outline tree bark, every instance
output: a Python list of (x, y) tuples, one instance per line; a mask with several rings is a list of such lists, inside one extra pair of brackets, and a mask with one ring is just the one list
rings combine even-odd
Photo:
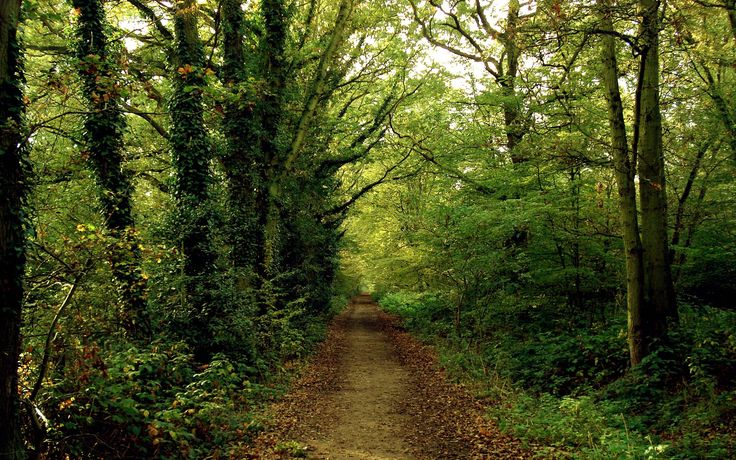
[(22, 314), (23, 277), (25, 264), (24, 199), (26, 191), (25, 172), (25, 158), (21, 131), (24, 107), (21, 89), (23, 80), (21, 65), (21, 47), (17, 37), (17, 28), (20, 20), (21, 0), (1, 0), (0, 5), (0, 422), (0, 458), (15, 460), (27, 458), (21, 431), (20, 414), (20, 401), (18, 391), (18, 363), (21, 346), (20, 330)]
[[(626, 261), (626, 275), (628, 342), (631, 365), (636, 366), (648, 352), (647, 343), (643, 335), (642, 318), (642, 311), (644, 307), (644, 270), (642, 252), (642, 245), (639, 233), (637, 210), (636, 188), (634, 178), (635, 165), (633, 165), (628, 146), (623, 108), (618, 81), (619, 74), (616, 55), (615, 38), (607, 34), (602, 36), (602, 79), (604, 83), (608, 109), (615, 178), (618, 190), (618, 204), (621, 222), (621, 230)], [(603, 11), (602, 29), (613, 30), (609, 6), (607, 0), (602, 0)]]
[(502, 42), (506, 56), (507, 66), (504, 73), (497, 80), (504, 98), (503, 105), (504, 121), (507, 140), (507, 147), (512, 163), (517, 164), (525, 162), (529, 159), (517, 152), (517, 146), (525, 135), (521, 120), (521, 114), (516, 92), (516, 79), (518, 72), (519, 51), (516, 42), (520, 5), (518, 0), (511, 0), (508, 5), (507, 22)]
[(175, 194), (178, 220), (179, 243), (183, 253), (183, 271), (186, 278), (186, 292), (192, 317), (191, 323), (195, 333), (195, 346), (201, 354), (210, 344), (209, 321), (217, 315), (218, 306), (212, 300), (215, 287), (211, 279), (215, 273), (215, 252), (212, 246), (209, 223), (211, 213), (208, 188), (211, 179), (210, 170), (211, 151), (204, 123), (202, 92), (206, 83), (204, 79), (204, 53), (197, 26), (197, 4), (195, 0), (177, 0), (176, 5), (174, 27), (175, 42), (174, 67), (174, 90), (169, 110), (171, 119), (170, 143), (176, 178)]
[(84, 125), (85, 155), (94, 174), (98, 190), (98, 197), (106, 226), (113, 240), (110, 246), (110, 260), (113, 276), (116, 282), (121, 309), (119, 317), (125, 330), (133, 337), (145, 337), (150, 335), (150, 325), (146, 313), (146, 302), (145, 298), (146, 282), (142, 275), (140, 251), (134, 225), (131, 200), (132, 186), (130, 180), (123, 172), (123, 136), (126, 125), (120, 105), (119, 85), (116, 80), (115, 71), (108, 48), (108, 38), (105, 31), (105, 14), (103, 4), (98, 0), (73, 0), (72, 4), (78, 12), (76, 33), (77, 39), (77, 56), (80, 62), (79, 72), (88, 109)]
[(659, 0), (639, 0), (639, 12), (641, 16), (640, 37), (642, 44), (642, 53), (640, 65), (640, 82), (637, 97), (640, 102), (638, 152), (637, 170), (639, 177), (639, 186), (641, 213), (641, 234), (646, 285), (645, 296), (647, 307), (643, 324), (646, 329), (644, 333), (648, 340), (655, 340), (666, 334), (668, 318), (676, 321), (678, 317), (670, 266), (667, 231), (667, 204), (661, 117), (659, 102)]
[(279, 147), (279, 129), (283, 116), (283, 101), (285, 86), (285, 48), (287, 32), (287, 11), (283, 0), (263, 0), (262, 5), (262, 13), (266, 27), (264, 55), (266, 59), (264, 77), (268, 89), (264, 96), (259, 110), (262, 126), (262, 135), (260, 145), (265, 167), (261, 171), (261, 180), (263, 187), (258, 190), (257, 208), (259, 213), (259, 226), (263, 232), (259, 249), (258, 270), (262, 278), (271, 278), (276, 276), (279, 251), (280, 208), (279, 204), (282, 175), (286, 173), (285, 164), (286, 160), (284, 149)]
[[(257, 198), (256, 190), (261, 186), (258, 178), (259, 171), (264, 168), (259, 148), (260, 140), (258, 134), (260, 122), (257, 112), (257, 101), (254, 94), (249, 93), (243, 86), (248, 78), (245, 62), (246, 57), (243, 44), (244, 34), (244, 16), (241, 0), (224, 0), (222, 5), (223, 25), (223, 51), (222, 82), (231, 93), (229, 101), (224, 106), (224, 114), (223, 125), (227, 143), (227, 149), (222, 161), (227, 179), (228, 189), (228, 211), (229, 217), (228, 230), (230, 249), (230, 261), (234, 268), (244, 274), (257, 266), (259, 249), (262, 245), (262, 230), (258, 227)], [(250, 285), (255, 284), (251, 281), (245, 282)]]

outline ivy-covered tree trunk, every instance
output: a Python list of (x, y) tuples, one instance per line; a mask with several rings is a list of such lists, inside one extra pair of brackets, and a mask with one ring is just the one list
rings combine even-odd
[(106, 226), (112, 238), (110, 249), (110, 261), (113, 275), (116, 281), (121, 308), (120, 317), (123, 326), (130, 335), (140, 337), (150, 333), (146, 309), (145, 290), (146, 282), (142, 275), (140, 251), (134, 227), (131, 199), (132, 188), (130, 180), (122, 171), (123, 136), (125, 128), (125, 120), (121, 111), (119, 87), (115, 73), (116, 67), (112, 61), (107, 39), (105, 13), (101, 0), (73, 0), (72, 3), (77, 12), (77, 56), (79, 60), (79, 71), (83, 86), (83, 93), (89, 107), (84, 124), (85, 155), (94, 174), (98, 190), (98, 195)]
[[(619, 75), (616, 55), (615, 38), (608, 34), (602, 37), (603, 44), (602, 55), (602, 79), (604, 83), (608, 108), (615, 178), (619, 196), (618, 203), (626, 264), (626, 280), (629, 353), (632, 366), (637, 365), (648, 352), (642, 329), (642, 315), (644, 288), (644, 277), (641, 242), (638, 222), (635, 177), (635, 167), (632, 163), (629, 151), (624, 118), (624, 111), (618, 81)], [(602, 30), (613, 31), (608, 2), (603, 0)]]
[(508, 6), (506, 29), (502, 41), (507, 63), (505, 73), (497, 79), (504, 98), (503, 105), (503, 111), (507, 142), (507, 148), (513, 164), (524, 163), (528, 159), (519, 153), (516, 147), (521, 141), (525, 133), (521, 118), (521, 111), (516, 92), (516, 80), (518, 72), (518, 65), (520, 53), (517, 44), (517, 29), (519, 20), (520, 4), (518, 0), (510, 0)]
[(653, 340), (666, 334), (668, 319), (677, 319), (677, 310), (669, 258), (667, 230), (667, 203), (661, 116), (659, 104), (659, 0), (639, 0), (639, 11), (641, 16), (640, 35), (643, 50), (640, 65), (638, 92), (639, 108), (639, 129), (637, 169), (639, 177), (639, 185), (641, 212), (641, 234), (645, 275), (645, 300), (647, 307), (644, 313), (643, 324), (645, 340)]
[(264, 0), (261, 4), (261, 13), (264, 19), (265, 31), (259, 56), (262, 66), (255, 76), (265, 83), (264, 90), (256, 95), (244, 89), (247, 79), (243, 46), (243, 14), (239, 0), (226, 0), (223, 4), (224, 52), (223, 81), (234, 90), (226, 107), (224, 125), (228, 143), (228, 151), (223, 161), (228, 179), (230, 196), (232, 260), (234, 265), (239, 268), (250, 267), (254, 270), (259, 283), (274, 274), (278, 235), (277, 177), (283, 154), (283, 150), (278, 141), (279, 129), (283, 115), (284, 61), (287, 21), (287, 12), (283, 0)]
[[(223, 83), (229, 90), (228, 98), (224, 106), (223, 128), (227, 143), (225, 154), (222, 161), (227, 179), (228, 193), (228, 236), (230, 248), (230, 260), (234, 268), (239, 271), (241, 276), (257, 266), (259, 249), (262, 245), (262, 230), (259, 226), (256, 208), (256, 190), (262, 187), (258, 178), (263, 163), (260, 159), (259, 141), (260, 122), (257, 111), (257, 99), (252, 88), (248, 88), (246, 61), (243, 42), (244, 32), (244, 16), (241, 0), (224, 0), (221, 7), (223, 24), (223, 53), (222, 78)], [(258, 284), (251, 281), (250, 285)]]
[(259, 226), (263, 232), (258, 261), (261, 275), (265, 278), (271, 278), (275, 275), (278, 257), (280, 218), (279, 202), (281, 185), (279, 182), (284, 162), (284, 149), (279, 142), (279, 128), (283, 115), (283, 96), (285, 85), (285, 47), (287, 31), (287, 11), (283, 0), (262, 0), (262, 12), (266, 28), (264, 44), (264, 54), (266, 58), (264, 76), (267, 89), (262, 102), (260, 112), (262, 123), (261, 149), (265, 168), (261, 172), (261, 180), (265, 186), (259, 189), (257, 203), (259, 218)]
[(21, 346), (20, 334), (25, 256), (24, 219), (23, 208), (26, 185), (24, 174), (25, 159), (21, 130), (24, 105), (22, 98), (21, 48), (17, 36), (17, 29), (20, 18), (21, 2), (17, 0), (1, 0), (0, 5), (0, 425), (0, 458), (14, 460), (26, 458), (26, 454), (20, 426), (20, 402), (18, 392), (18, 363)]
[(211, 282), (215, 274), (215, 252), (212, 246), (210, 227), (211, 213), (208, 188), (210, 181), (209, 163), (211, 158), (211, 151), (204, 123), (202, 92), (205, 85), (204, 53), (197, 27), (197, 3), (193, 0), (180, 0), (176, 2), (175, 21), (174, 89), (169, 109), (171, 119), (170, 144), (176, 177), (175, 194), (179, 244), (183, 254), (183, 271), (186, 278), (186, 290), (195, 337), (195, 345), (201, 349), (208, 346), (209, 336), (208, 322), (216, 315), (212, 294), (215, 285)]
[[(287, 146), (283, 155), (275, 158), (279, 160), (278, 168), (269, 172), (271, 178), (268, 196), (264, 259), (264, 265), (268, 271), (275, 262), (277, 256), (276, 249), (279, 227), (278, 219), (282, 216), (277, 202), (280, 198), (282, 182), (294, 173), (295, 164), (302, 154), (310, 131), (318, 114), (319, 108), (323, 101), (324, 95), (330, 91), (329, 84), (330, 67), (334, 64), (338, 51), (344, 42), (356, 2), (352, 0), (341, 0), (332, 29), (327, 39), (327, 43), (321, 55), (312, 79), (306, 90), (305, 100), (289, 145)], [(282, 4), (280, 12), (271, 12), (274, 33), (273, 44), (268, 46), (274, 46), (277, 38), (280, 34), (285, 35), (286, 29), (285, 24), (279, 24), (279, 17), (284, 14)], [(278, 71), (283, 64), (272, 58), (270, 65)], [(282, 3), (282, 0), (273, 0), (271, 4)], [(288, 214), (290, 210), (286, 210), (283, 214)]]

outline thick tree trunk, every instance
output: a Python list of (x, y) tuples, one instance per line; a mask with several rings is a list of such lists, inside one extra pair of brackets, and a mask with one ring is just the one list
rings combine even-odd
[(83, 83), (83, 92), (87, 102), (89, 111), (86, 117), (84, 134), (87, 157), (98, 187), (98, 195), (107, 228), (114, 241), (110, 249), (110, 259), (113, 275), (116, 281), (121, 309), (120, 318), (124, 328), (131, 336), (144, 337), (151, 333), (146, 311), (145, 291), (146, 282), (142, 275), (140, 251), (135, 233), (131, 200), (132, 187), (129, 178), (123, 173), (122, 166), (123, 135), (125, 128), (125, 121), (119, 104), (120, 96), (114, 68), (109, 53), (105, 28), (105, 14), (103, 6), (99, 0), (73, 0), (72, 4), (77, 10), (77, 54), (80, 61), (79, 73)]
[(195, 346), (200, 350), (209, 346), (209, 322), (217, 313), (217, 306), (212, 300), (212, 293), (215, 287), (212, 281), (215, 271), (216, 254), (212, 246), (209, 223), (211, 213), (208, 189), (210, 178), (209, 163), (212, 155), (204, 123), (202, 92), (206, 83), (204, 79), (204, 54), (197, 27), (197, 3), (193, 0), (180, 0), (176, 2), (175, 23), (176, 52), (174, 58), (174, 91), (169, 110), (171, 118), (170, 142), (176, 177), (175, 194), (179, 224), (180, 245), (184, 255), (183, 270), (186, 277), (187, 295), (193, 317), (192, 322), (196, 335)]
[(17, 0), (1, 0), (0, 5), (0, 425), (0, 458), (12, 460), (27, 458), (20, 428), (20, 404), (18, 392), (18, 362), (21, 345), (20, 331), (22, 311), (23, 277), (25, 262), (25, 249), (23, 204), (26, 187), (24, 176), (24, 158), (21, 133), (23, 106), (22, 95), (21, 50), (17, 37), (17, 27), (19, 22), (21, 2)]
[(510, 0), (508, 6), (506, 30), (502, 41), (506, 56), (507, 66), (505, 73), (497, 79), (501, 89), (504, 100), (502, 104), (507, 141), (507, 148), (513, 164), (524, 163), (528, 158), (518, 152), (517, 146), (521, 141), (524, 135), (524, 128), (522, 124), (521, 111), (516, 92), (516, 79), (518, 72), (519, 50), (517, 44), (517, 31), (520, 8), (519, 0)]
[(643, 50), (640, 66), (639, 103), (639, 130), (637, 171), (638, 169), (641, 212), (641, 234), (646, 284), (645, 295), (647, 308), (644, 320), (645, 335), (648, 339), (655, 340), (666, 333), (668, 319), (677, 320), (677, 310), (672, 281), (668, 247), (666, 187), (662, 135), (661, 115), (659, 105), (659, 0), (639, 0), (639, 8), (641, 17), (640, 34)]
[[(618, 82), (619, 77), (614, 36), (604, 34), (602, 56), (602, 79), (605, 86), (609, 117), (614, 166), (619, 198), (618, 203), (621, 220), (621, 229), (626, 260), (626, 276), (628, 332), (628, 340), (631, 365), (637, 365), (648, 352), (647, 343), (643, 335), (642, 319), (642, 311), (644, 307), (644, 271), (642, 253), (642, 244), (640, 239), (637, 212), (636, 191), (634, 177), (634, 169), (629, 152), (624, 117), (624, 112)], [(604, 7), (602, 29), (613, 30), (606, 0), (602, 2)]]
[(264, 46), (264, 54), (266, 58), (264, 78), (268, 89), (264, 97), (259, 110), (262, 124), (262, 136), (260, 145), (265, 168), (261, 170), (261, 178), (264, 187), (259, 191), (258, 209), (260, 214), (259, 220), (263, 233), (259, 255), (259, 272), (263, 278), (271, 278), (276, 275), (279, 256), (280, 205), (279, 206), (282, 171), (286, 160), (284, 149), (279, 146), (279, 130), (283, 117), (283, 101), (285, 85), (285, 49), (287, 30), (287, 11), (283, 0), (263, 0), (261, 9), (266, 27)]
[[(223, 160), (228, 186), (228, 210), (229, 218), (228, 231), (230, 248), (230, 262), (238, 271), (246, 271), (257, 266), (259, 249), (262, 245), (262, 231), (258, 224), (256, 189), (261, 187), (257, 172), (263, 168), (259, 148), (260, 140), (258, 135), (260, 123), (255, 102), (247, 100), (242, 87), (248, 77), (245, 64), (244, 40), (244, 16), (241, 0), (225, 0), (222, 5), (223, 29), (223, 54), (222, 79), (224, 85), (231, 90), (231, 101), (225, 104), (223, 125), (227, 142), (227, 150)], [(251, 280), (245, 284), (254, 285)]]

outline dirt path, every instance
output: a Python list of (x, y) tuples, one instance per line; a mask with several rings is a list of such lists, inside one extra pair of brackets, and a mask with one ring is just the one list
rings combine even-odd
[(519, 446), (518, 442), (500, 433), (494, 425), (482, 417), (484, 409), (463, 387), (449, 383), (437, 365), (433, 351), (397, 328), (396, 319), (380, 311), (367, 294), (354, 298), (347, 310), (336, 318), (325, 341), (304, 373), (287, 396), (272, 407), (273, 417), (271, 428), (257, 440), (253, 458), (287, 458), (388, 460), (399, 459), (531, 458), (530, 454)]
[(356, 302), (346, 315), (348, 325), (345, 352), (342, 358), (342, 373), (344, 381), (339, 391), (330, 395), (327, 404), (333, 408), (334, 421), (325, 432), (311, 438), (306, 442), (314, 448), (313, 456), (317, 458), (374, 459), (408, 459), (409, 446), (402, 435), (411, 424), (411, 418), (404, 413), (402, 405), (409, 391), (408, 384), (409, 378), (407, 370), (399, 363), (393, 352), (393, 346), (381, 329), (375, 306), (363, 297)]

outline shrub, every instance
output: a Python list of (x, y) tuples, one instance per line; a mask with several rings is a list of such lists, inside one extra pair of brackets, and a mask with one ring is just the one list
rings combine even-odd
[(48, 415), (54, 423), (49, 432), (52, 449), (48, 456), (59, 459), (69, 455), (75, 458), (120, 458), (143, 457), (168, 458), (198, 458), (217, 451), (224, 452), (236, 437), (243, 437), (259, 427), (250, 412), (252, 401), (261, 400), (263, 391), (272, 391), (251, 383), (247, 378), (247, 369), (232, 362), (223, 355), (215, 355), (207, 365), (197, 365), (184, 342), (158, 342), (146, 347), (129, 347), (124, 349), (104, 351), (95, 346), (82, 347), (81, 352), (71, 364), (64, 379), (46, 389), (44, 406), (50, 409)]
[(514, 359), (510, 363), (510, 376), (525, 387), (537, 392), (548, 392), (558, 395), (564, 395), (578, 392), (578, 388), (599, 388), (623, 375), (628, 365), (628, 356), (625, 339), (619, 335), (620, 326), (612, 325), (592, 329), (584, 333), (577, 333), (553, 331), (538, 334), (534, 339), (522, 344), (507, 344), (515, 347)]

